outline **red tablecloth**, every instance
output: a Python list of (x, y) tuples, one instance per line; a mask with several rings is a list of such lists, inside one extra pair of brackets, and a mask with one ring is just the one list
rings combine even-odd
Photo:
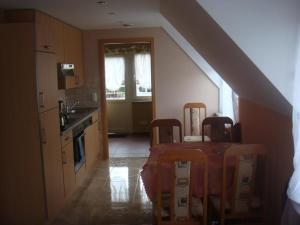
[[(174, 149), (180, 148), (199, 149), (204, 152), (207, 156), (208, 160), (208, 194), (216, 194), (220, 193), (221, 188), (222, 174), (222, 170), (223, 156), (226, 149), (231, 146), (231, 143), (223, 143), (201, 142), (183, 142), (185, 143), (165, 144), (157, 145), (150, 148), (150, 155), (141, 172), (141, 175), (147, 195), (153, 201), (156, 195), (157, 175), (157, 162), (159, 155), (165, 152), (170, 152)], [(193, 186), (192, 188), (193, 194), (197, 197), (203, 197), (203, 182), (201, 168), (196, 168), (192, 167), (191, 172), (193, 178), (195, 173), (200, 174), (200, 178), (196, 179), (192, 182)], [(162, 192), (170, 192), (172, 187), (173, 181), (170, 175), (171, 165), (163, 165), (164, 170), (162, 176)], [(228, 169), (228, 173), (227, 175), (229, 180), (233, 180), (233, 166), (232, 170)]]

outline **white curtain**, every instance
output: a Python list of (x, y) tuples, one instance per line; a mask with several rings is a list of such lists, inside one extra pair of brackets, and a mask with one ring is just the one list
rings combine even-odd
[(150, 53), (144, 53), (142, 54), (135, 54), (134, 64), (135, 72), (135, 78), (143, 88), (147, 88), (147, 89), (151, 88), (151, 57)]
[[(294, 149), (294, 157), (293, 161), (294, 167), (294, 171), (289, 183), (288, 193), (287, 193), (290, 199), (299, 204), (300, 204), (300, 40), (299, 42), (298, 51), (297, 53), (295, 73), (294, 86), (293, 107), (293, 127)], [(300, 34), (299, 32), (299, 36), (300, 38)]]
[(115, 57), (105, 57), (105, 76), (106, 88), (111, 91), (115, 91), (119, 89), (124, 81), (125, 81), (125, 61), (123, 57), (119, 56)]
[(221, 105), (221, 112), (223, 116), (225, 116), (229, 117), (233, 120), (234, 124), (236, 122), (238, 122), (238, 97), (233, 91), (229, 85), (224, 81), (222, 81), (221, 88), (220, 87)]

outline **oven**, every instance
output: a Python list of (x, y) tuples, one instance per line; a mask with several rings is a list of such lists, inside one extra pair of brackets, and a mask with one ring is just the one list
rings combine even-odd
[(88, 118), (74, 128), (73, 129), (73, 140), (74, 160), (74, 168), (75, 172), (79, 171), (80, 168), (84, 165), (85, 165), (85, 133), (84, 131), (86, 127), (90, 126), (92, 122), (91, 119), (92, 118)]

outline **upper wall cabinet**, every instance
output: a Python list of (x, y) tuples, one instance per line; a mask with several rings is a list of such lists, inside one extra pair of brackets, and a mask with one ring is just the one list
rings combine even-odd
[(55, 43), (54, 40), (54, 19), (51, 17), (38, 11), (37, 10), (35, 14), (36, 34), (36, 50), (39, 51), (51, 52), (55, 53), (56, 49)]
[(30, 9), (17, 9), (15, 10), (8, 10), (4, 12), (4, 21), (7, 22), (14, 22), (12, 23), (21, 22), (34, 22), (36, 34), (35, 33), (36, 38), (36, 42), (35, 50), (39, 51), (55, 53), (56, 49), (55, 43), (54, 40), (54, 25), (53, 20), (55, 19), (39, 11)]
[(77, 29), (41, 12), (34, 10), (9, 10), (5, 12), (4, 18), (6, 22), (34, 22), (36, 31), (36, 50), (42, 52), (55, 53), (57, 63), (70, 63), (75, 65), (75, 76), (59, 77), (59, 81), (58, 85), (59, 89), (68, 89), (78, 87), (82, 85), (84, 81), (83, 70), (83, 61), (82, 38), (82, 32), (78, 29)]
[(55, 19), (52, 19), (52, 25), (54, 29), (54, 34), (53, 32), (54, 40), (54, 44), (56, 52), (55, 52), (57, 63), (63, 63), (64, 61), (64, 25), (65, 27), (64, 23), (61, 22)]
[(64, 27), (64, 58), (65, 63), (70, 63), (75, 64), (75, 70), (74, 83), (70, 82), (64, 82), (66, 83), (66, 87), (64, 89), (81, 86), (83, 83), (83, 64), (82, 53), (83, 55), (82, 46), (82, 35), (81, 31), (73, 27), (66, 25)]

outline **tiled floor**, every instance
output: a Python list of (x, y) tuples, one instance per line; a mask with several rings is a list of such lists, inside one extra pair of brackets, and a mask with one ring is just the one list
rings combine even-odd
[(140, 172), (146, 158), (114, 158), (106, 161), (99, 161), (96, 167), (91, 171), (75, 193), (71, 196), (61, 214), (53, 221), (53, 225), (87, 225), (91, 224), (100, 225), (126, 225), (133, 225), (152, 224), (152, 202), (147, 198), (140, 175)]
[(130, 135), (130, 136), (114, 138), (109, 138), (109, 152), (110, 158), (135, 157), (147, 157), (149, 156), (150, 138), (149, 136), (141, 135)]

